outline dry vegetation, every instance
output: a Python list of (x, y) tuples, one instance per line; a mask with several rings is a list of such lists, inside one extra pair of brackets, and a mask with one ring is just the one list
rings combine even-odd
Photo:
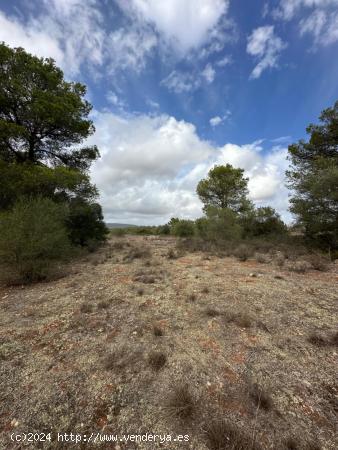
[[(128, 433), (189, 434), (189, 442), (159, 444), (147, 443), (115, 446), (106, 443), (95, 447), (107, 449), (153, 449), (157, 448), (202, 450), (241, 449), (338, 449), (337, 429), (338, 389), (336, 374), (338, 334), (335, 328), (337, 320), (337, 266), (315, 257), (310, 260), (295, 260), (285, 253), (271, 251), (249, 252), (243, 245), (235, 251), (236, 257), (187, 251), (176, 247), (176, 240), (171, 238), (121, 236), (112, 238), (106, 246), (73, 265), (69, 274), (60, 279), (28, 286), (0, 286), (0, 449), (23, 448), (10, 443), (10, 432), (27, 432)], [(55, 442), (35, 448), (65, 448)]]

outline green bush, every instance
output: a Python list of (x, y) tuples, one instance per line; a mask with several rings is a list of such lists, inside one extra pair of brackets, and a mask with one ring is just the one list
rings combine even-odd
[(175, 236), (180, 237), (190, 237), (194, 235), (195, 233), (195, 229), (194, 222), (190, 220), (177, 220), (179, 221), (175, 222), (171, 229), (171, 233)]
[(260, 207), (256, 209), (251, 209), (241, 216), (240, 222), (243, 227), (245, 236), (250, 238), (263, 236), (262, 237), (270, 236), (277, 237), (285, 235), (287, 232), (287, 227), (281, 219), (279, 214), (271, 207)]
[(103, 220), (103, 216), (101, 206), (96, 203), (89, 203), (75, 198), (69, 205), (69, 214), (66, 220), (66, 224), (71, 242), (75, 245), (86, 246), (90, 243), (91, 246), (94, 241), (101, 242), (105, 240), (107, 235), (109, 232)]
[(224, 209), (213, 207), (208, 207), (206, 210), (206, 217), (195, 220), (198, 235), (203, 238), (212, 242), (227, 241), (235, 241), (240, 239), (242, 234), (242, 228), (237, 222), (237, 218), (235, 213), (229, 209)]
[(30, 282), (45, 278), (58, 261), (67, 258), (70, 252), (70, 244), (64, 222), (68, 211), (63, 204), (57, 204), (50, 199), (38, 197), (34, 199), (20, 199), (11, 210), (5, 212), (0, 215), (0, 263), (3, 267), (3, 272), (7, 275), (8, 281), (15, 281)]

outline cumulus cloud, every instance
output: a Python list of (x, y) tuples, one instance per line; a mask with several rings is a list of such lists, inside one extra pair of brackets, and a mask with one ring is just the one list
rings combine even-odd
[(248, 38), (247, 47), (247, 53), (258, 59), (258, 63), (253, 70), (250, 77), (254, 79), (259, 78), (265, 69), (277, 67), (280, 54), (282, 50), (286, 48), (286, 44), (274, 33), (274, 26), (261, 26), (263, 27), (256, 28)]
[(192, 49), (197, 48), (208, 41), (220, 20), (227, 12), (229, 0), (168, 0), (164, 1), (152, 0), (119, 0), (120, 7), (128, 14), (133, 13), (139, 20), (153, 25), (161, 36), (183, 54)]
[(229, 163), (236, 167), (242, 167), (250, 178), (249, 189), (251, 198), (259, 205), (270, 204), (278, 209), (287, 218), (288, 197), (284, 184), (284, 172), (287, 165), (285, 148), (276, 147), (268, 154), (263, 153), (262, 140), (243, 146), (228, 143), (220, 148), (200, 138), (194, 125), (165, 115), (153, 117), (144, 115), (124, 117), (107, 112), (95, 112), (94, 117), (96, 133), (91, 139), (99, 146), (102, 158), (93, 165), (92, 176), (101, 193), (101, 200), (107, 221), (127, 221), (133, 223), (164, 223), (173, 216), (196, 218), (202, 214), (202, 206), (195, 193), (196, 186), (199, 180), (206, 176), (212, 165)]

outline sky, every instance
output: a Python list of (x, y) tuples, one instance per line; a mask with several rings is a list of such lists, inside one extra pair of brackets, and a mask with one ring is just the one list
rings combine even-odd
[(194, 218), (202, 215), (202, 206), (195, 192), (197, 184), (215, 164), (229, 164), (242, 168), (249, 179), (249, 196), (257, 206), (272, 205), (288, 223), (293, 219), (288, 210), (289, 192), (285, 186), (285, 171), (288, 167), (287, 148), (290, 143), (306, 138), (306, 128), (309, 123), (316, 122), (321, 111), (330, 106), (338, 99), (338, 0), (44, 0), (0, 0), (0, 40), (13, 47), (22, 47), (31, 53), (43, 57), (52, 57), (63, 70), (67, 80), (79, 81), (87, 85), (87, 97), (93, 106), (91, 117), (97, 130), (87, 143), (98, 145), (102, 157), (92, 166), (91, 175), (100, 192), (100, 199), (107, 222), (146, 224), (165, 224), (171, 217)]

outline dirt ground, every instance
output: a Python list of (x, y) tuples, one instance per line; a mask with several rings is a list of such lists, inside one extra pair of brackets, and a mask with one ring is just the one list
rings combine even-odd
[[(242, 262), (230, 257), (222, 258), (197, 252), (176, 255), (174, 238), (128, 236), (112, 238), (105, 247), (73, 264), (65, 276), (53, 281), (26, 286), (0, 287), (0, 449), (25, 449), (27, 442), (11, 442), (11, 437), (28, 433), (38, 433), (28, 448), (59, 448), (152, 449), (156, 448), (205, 450), (254, 448), (254, 442), (262, 449), (338, 449), (338, 424), (337, 337), (337, 265), (326, 272), (313, 271), (299, 274), (253, 260)], [(106, 435), (147, 434), (171, 435), (171, 442), (87, 442), (91, 433)], [(213, 421), (230, 423), (253, 443), (236, 446), (226, 437), (212, 436)], [(76, 444), (57, 440), (58, 433), (79, 433), (87, 441)], [(189, 440), (174, 441), (178, 435), (187, 435)], [(39, 441), (50, 431), (52, 440)]]

